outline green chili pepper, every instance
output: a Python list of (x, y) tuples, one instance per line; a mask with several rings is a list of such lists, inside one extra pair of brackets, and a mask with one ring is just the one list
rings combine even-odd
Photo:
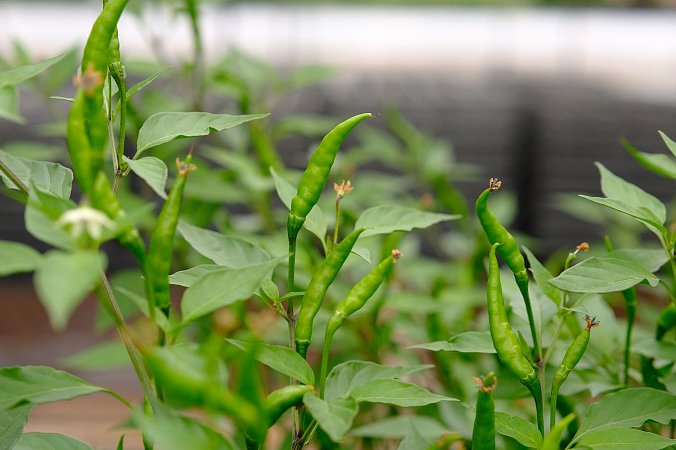
[(190, 163), (191, 157), (189, 154), (184, 163), (177, 158), (178, 176), (172, 187), (160, 213), (150, 239), (148, 254), (148, 262), (150, 267), (156, 306), (168, 316), (170, 304), (169, 280), (173, 251), (173, 244), (175, 233), (179, 218), (183, 194), (189, 173), (197, 168)]
[(229, 415), (248, 430), (259, 430), (261, 426), (261, 419), (258, 410), (247, 400), (233, 393), (214, 381), (198, 374), (183, 370), (179, 370), (174, 366), (173, 359), (163, 348), (159, 348), (145, 354), (145, 358), (150, 368), (157, 385), (165, 393), (165, 398), (180, 407), (201, 407), (207, 410)]
[(550, 423), (550, 428), (554, 428), (556, 416), (556, 410), (558, 391), (569, 375), (581, 359), (585, 352), (589, 342), (591, 328), (600, 325), (593, 317), (585, 316), (586, 328), (581, 331), (573, 341), (567, 350), (559, 367), (555, 373), (552, 384), (551, 398), (550, 402), (551, 406)]
[(69, 153), (77, 180), (84, 194), (88, 194), (98, 172), (103, 167), (103, 155), (107, 138), (106, 121), (104, 112), (102, 108), (103, 98), (102, 89), (109, 61), (110, 43), (116, 28), (117, 23), (128, 0), (112, 0), (106, 4), (93, 26), (85, 47), (81, 67), (82, 71), (76, 96), (68, 118), (67, 129), (67, 141)]
[(521, 383), (531, 392), (536, 404), (538, 424), (538, 428), (543, 432), (544, 428), (543, 408), (540, 382), (535, 370), (522, 353), (520, 341), (512, 329), (509, 323), (504, 303), (500, 277), (500, 272), (496, 255), (496, 249), (502, 244), (496, 243), (491, 246), (489, 257), (489, 264), (487, 290), (487, 309), (489, 317), (490, 334), (495, 348), (500, 359), (518, 378)]
[(474, 378), (475, 382), (479, 385), (479, 391), (476, 404), (476, 413), (472, 437), (472, 450), (495, 450), (495, 409), (493, 396), (493, 392), (497, 384), (497, 379), (492, 371), (483, 378)]
[(296, 350), (301, 356), (306, 357), (308, 347), (310, 343), (311, 339), (314, 318), (319, 310), (328, 289), (346, 260), (361, 233), (366, 230), (363, 227), (354, 231), (347, 236), (329, 253), (316, 270), (306, 290), (296, 321), (295, 336)]
[(263, 401), (262, 406), (267, 418), (267, 427), (270, 427), (276, 423), (285, 411), (294, 406), (302, 403), (303, 397), (306, 393), (314, 392), (314, 387), (306, 385), (289, 385), (281, 388), (269, 394)]
[(542, 358), (542, 353), (537, 333), (528, 290), (529, 277), (525, 265), (525, 260), (519, 249), (518, 245), (515, 239), (488, 209), (488, 199), (491, 193), (500, 189), (502, 182), (496, 178), (489, 179), (489, 188), (483, 191), (476, 200), (475, 210), (478, 218), (490, 243), (495, 244), (497, 243), (502, 244), (497, 248), (497, 252), (513, 273), (517, 284), (524, 300), (528, 317), (530, 329), (538, 360)]
[(303, 224), (307, 215), (318, 200), (327, 182), (330, 170), (334, 162), (337, 153), (341, 145), (349, 133), (363, 120), (373, 116), (369, 113), (364, 113), (348, 119), (338, 125), (326, 135), (310, 159), (298, 187), (297, 193), (292, 200), (290, 213), (288, 217), (287, 226), (290, 241), (294, 241)]
[(393, 249), (390, 256), (381, 261), (377, 266), (357, 283), (347, 294), (336, 307), (336, 308), (326, 327), (324, 340), (320, 373), (320, 393), (323, 399), (324, 391), (324, 385), (328, 368), (328, 360), (330, 347), (333, 336), (343, 323), (347, 317), (362, 308), (373, 295), (381, 284), (386, 280), (393, 269), (394, 265), (401, 256), (401, 252), (397, 249)]

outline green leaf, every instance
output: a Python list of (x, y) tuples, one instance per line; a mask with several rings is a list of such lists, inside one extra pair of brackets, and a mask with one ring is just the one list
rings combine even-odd
[(125, 435), (123, 434), (120, 438), (117, 445), (116, 450), (124, 450), (124, 441)]
[(136, 84), (129, 89), (128, 89), (126, 93), (126, 98), (128, 102), (135, 94), (136, 94), (156, 79), (161, 76), (172, 70), (171, 66), (170, 68), (163, 69), (150, 76)]
[(375, 379), (388, 379), (396, 378), (433, 367), (432, 365), (395, 366), (380, 365), (376, 363), (365, 361), (347, 361), (334, 367), (326, 378), (325, 397), (328, 400), (348, 396), (354, 388), (369, 382)]
[(19, 107), (19, 100), (17, 87), (7, 86), (0, 89), (0, 117), (12, 122), (23, 125), (26, 122), (24, 117), (20, 114)]
[(392, 379), (376, 379), (356, 387), (351, 391), (350, 396), (358, 402), (366, 402), (390, 404), (405, 407), (423, 406), (444, 401), (458, 401), (456, 399), (432, 393), (421, 387), (416, 385)]
[(33, 407), (32, 403), (22, 403), (11, 408), (0, 411), (0, 448), (5, 449), (11, 449), (22, 434), (30, 413)]
[(213, 130), (222, 131), (250, 121), (265, 118), (268, 114), (237, 115), (221, 114), (215, 114), (204, 112), (161, 112), (153, 115), (146, 120), (139, 131), (136, 156), (150, 148), (169, 142), (177, 138), (202, 136), (207, 135)]
[(59, 332), (64, 329), (71, 314), (93, 288), (106, 264), (105, 254), (93, 251), (80, 251), (69, 253), (53, 250), (46, 253), (35, 273), (34, 282), (36, 290), (49, 316), (52, 327)]
[(404, 415), (390, 417), (379, 421), (366, 424), (354, 429), (350, 433), (351, 436), (376, 438), (377, 439), (393, 438), (404, 439), (409, 433), (410, 427), (414, 425), (419, 434), (429, 439), (435, 439), (447, 432), (447, 428), (435, 419), (426, 416)]
[(128, 352), (119, 340), (113, 340), (94, 345), (77, 353), (61, 359), (61, 363), (70, 368), (79, 370), (90, 371), (106, 371), (129, 366), (130, 362)]
[(651, 358), (662, 359), (670, 361), (676, 361), (676, 343), (667, 340), (659, 342), (652, 338), (643, 338), (632, 343), (631, 347), (631, 351)]
[(676, 444), (676, 440), (664, 437), (651, 433), (634, 429), (614, 428), (606, 429), (589, 433), (577, 442), (577, 446), (598, 450), (614, 450), (618, 449), (637, 450), (659, 450), (671, 445)]
[(455, 336), (445, 341), (438, 341), (429, 343), (413, 345), (406, 348), (419, 349), (426, 349), (432, 351), (454, 351), (464, 353), (484, 353), (491, 354), (496, 353), (491, 337), (490, 332), (486, 331), (479, 332), (475, 331), (470, 331)]
[(676, 142), (675, 142), (667, 136), (664, 132), (660, 131), (658, 131), (665, 144), (675, 157), (676, 157)]
[(15, 86), (36, 76), (63, 58), (66, 55), (60, 55), (39, 63), (27, 65), (0, 72), (0, 88), (7, 86)]
[(28, 272), (35, 270), (39, 265), (41, 261), (41, 254), (31, 247), (17, 242), (7, 241), (0, 241), (0, 261), (3, 261), (0, 265), (0, 276), (5, 276), (17, 273)]
[(538, 429), (534, 424), (519, 417), (500, 412), (495, 412), (495, 419), (496, 432), (514, 439), (524, 446), (531, 448), (540, 448), (543, 442), (543, 438)]
[(155, 445), (163, 450), (184, 450), (189, 449), (212, 450), (233, 450), (237, 448), (225, 437), (195, 419), (184, 416), (164, 407), (160, 407), (153, 417), (146, 416), (139, 412), (134, 415), (134, 419), (151, 439)]
[(554, 276), (534, 255), (529, 249), (524, 246), (523, 249), (527, 256), (530, 266), (530, 270), (537, 284), (545, 295), (547, 297), (551, 300), (558, 306), (560, 306), (561, 300), (561, 294), (560, 290), (549, 282)]
[(334, 128), (336, 124), (336, 118), (331, 116), (306, 114), (305, 115), (295, 114), (294, 115), (286, 116), (277, 121), (274, 126), (272, 131), (274, 136), (279, 138), (291, 135), (297, 135), (314, 138), (320, 138), (324, 136)]
[(169, 280), (171, 284), (187, 287), (192, 286), (198, 279), (207, 274), (224, 270), (224, 266), (213, 264), (203, 264), (181, 271), (176, 272), (170, 275)]
[(591, 257), (568, 269), (549, 282), (555, 286), (565, 291), (585, 293), (602, 293), (622, 291), (646, 280), (651, 287), (658, 286), (659, 278), (645, 269), (638, 263), (631, 261), (609, 257)]
[(605, 198), (603, 197), (595, 197), (583, 195), (580, 195), (580, 197), (630, 216), (638, 220), (648, 227), (652, 232), (659, 236), (663, 235), (662, 231), (666, 230), (658, 218), (650, 211), (643, 207), (636, 207), (619, 200)]
[(676, 395), (663, 391), (647, 388), (630, 388), (608, 395), (590, 406), (573, 440), (575, 442), (593, 432), (611, 428), (628, 428), (641, 426), (645, 421), (650, 420), (665, 424), (676, 417)]
[(42, 433), (33, 432), (29, 433), (26, 433), (21, 436), (13, 450), (93, 450), (90, 446), (80, 441), (63, 435), (52, 433)]
[(88, 382), (66, 372), (43, 366), (25, 366), (23, 367), (9, 367), (0, 369), (0, 410), (16, 405), (20, 402), (29, 402), (35, 404), (40, 404), (64, 400), (69, 400), (81, 396), (103, 391), (110, 392), (102, 388), (88, 383)]
[(371, 263), (371, 257), (369, 249), (363, 247), (356, 246), (352, 248), (351, 253), (356, 255), (362, 258), (362, 259), (368, 263)]
[[(308, 214), (304, 223), (303, 227), (319, 238), (323, 245), (326, 233), (328, 228), (325, 216), (319, 206), (315, 205)], [(278, 196), (285, 206), (290, 209), (292, 200), (298, 189), (279, 175), (276, 172), (272, 167), (270, 171), (273, 178)]]
[(178, 226), (178, 230), (184, 238), (194, 250), (221, 266), (233, 268), (240, 268), (265, 262), (270, 260), (270, 255), (263, 249), (245, 240), (235, 236), (229, 236), (213, 231), (197, 227), (181, 221)]
[(227, 339), (227, 341), (246, 351), (255, 351), (255, 357), (258, 361), (282, 374), (286, 375), (307, 385), (314, 385), (315, 381), (314, 373), (307, 361), (296, 352), (286, 347), (261, 343), (247, 343), (243, 341), (232, 339)]
[(64, 212), (76, 207), (75, 203), (67, 199), (60, 198), (31, 187), (29, 191), (28, 202), (25, 211), (24, 219), (26, 225), (26, 229), (31, 235), (44, 242), (62, 249), (70, 249), (74, 248), (73, 240), (63, 227), (57, 222)]
[(355, 229), (363, 227), (368, 229), (360, 236), (362, 237), (383, 234), (388, 234), (395, 231), (409, 231), (415, 228), (426, 228), (440, 222), (456, 220), (462, 216), (427, 212), (413, 208), (398, 206), (388, 206), (384, 205), (370, 208), (363, 212), (355, 224)]
[(610, 257), (624, 260), (637, 262), (639, 264), (647, 271), (654, 273), (660, 269), (668, 260), (666, 252), (662, 249), (634, 248), (636, 249), (622, 249), (613, 251), (609, 255)]
[(666, 209), (664, 205), (660, 200), (633, 184), (615, 175), (601, 164), (595, 163), (601, 175), (601, 189), (606, 198), (618, 200), (637, 208), (641, 208), (650, 212), (652, 216), (658, 219), (660, 224), (664, 223), (666, 219)]
[(635, 160), (644, 167), (649, 170), (658, 175), (666, 177), (676, 181), (676, 161), (674, 158), (664, 154), (653, 154), (641, 152), (639, 151), (625, 139), (623, 137), (620, 142)]
[(320, 399), (315, 394), (307, 393), (303, 398), (303, 403), (321, 427), (335, 443), (340, 441), (351, 426), (354, 419), (358, 412), (358, 404), (353, 398), (338, 399), (327, 401)]
[(422, 435), (418, 430), (415, 425), (415, 423), (411, 422), (409, 432), (399, 445), (398, 450), (428, 450), (434, 443), (434, 441)]
[[(71, 170), (57, 163), (42, 161), (37, 161), (25, 158), (14, 156), (0, 149), (0, 161), (9, 168), (12, 172), (26, 188), (32, 184), (44, 191), (49, 192), (60, 198), (66, 199), (70, 197), (73, 180), (73, 174)], [(5, 186), (10, 189), (22, 190), (1, 172), (0, 173), (0, 179)]]
[(263, 263), (236, 269), (225, 269), (208, 274), (200, 278), (190, 287), (185, 291), (181, 305), (181, 309), (183, 316), (183, 322), (186, 323), (220, 308), (250, 297), (257, 291), (265, 278), (269, 277), (274, 268), (287, 257), (283, 257), (267, 261)]
[(167, 196), (165, 190), (166, 183), (168, 176), (168, 168), (162, 160), (154, 157), (146, 157), (135, 160), (130, 159), (123, 155), (123, 161), (127, 163), (132, 172), (133, 172), (147, 183), (157, 195), (166, 200)]

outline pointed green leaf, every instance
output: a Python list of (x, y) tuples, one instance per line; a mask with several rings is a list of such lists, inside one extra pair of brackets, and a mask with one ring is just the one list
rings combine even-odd
[(213, 130), (222, 131), (250, 121), (265, 118), (268, 114), (237, 115), (221, 114), (215, 114), (204, 112), (161, 112), (153, 115), (146, 120), (139, 131), (136, 156), (150, 148), (169, 142), (177, 138), (202, 136), (207, 135)]
[(63, 227), (58, 223), (58, 220), (64, 212), (76, 207), (72, 201), (58, 197), (42, 192), (38, 189), (31, 187), (29, 191), (28, 202), (26, 206), (24, 217), (27, 231), (36, 238), (44, 242), (59, 248), (69, 250), (74, 248), (73, 240)]
[(134, 421), (138, 423), (144, 432), (151, 438), (155, 445), (163, 450), (184, 450), (189, 449), (212, 450), (233, 450), (237, 448), (224, 436), (195, 419), (181, 415), (165, 407), (160, 407), (154, 416), (150, 417), (138, 412), (134, 415)]
[[(317, 204), (311, 210), (307, 216), (303, 226), (305, 228), (317, 237), (323, 244), (328, 227), (324, 214)], [(285, 206), (290, 210), (292, 199), (296, 194), (297, 188), (279, 175), (276, 172), (272, 167), (270, 170), (278, 196)]]
[(181, 271), (175, 273), (170, 275), (169, 280), (171, 284), (187, 287), (191, 286), (200, 278), (205, 275), (210, 273), (224, 270), (224, 266), (213, 264), (203, 264)]
[(167, 197), (165, 190), (166, 183), (168, 176), (168, 168), (162, 160), (154, 157), (146, 157), (135, 160), (130, 159), (123, 155), (123, 161), (127, 163), (132, 172), (133, 172), (147, 183), (159, 197), (166, 199)]
[(0, 261), (3, 261), (0, 265), (0, 276), (5, 276), (17, 273), (28, 272), (35, 270), (39, 265), (41, 261), (41, 254), (29, 246), (17, 242), (7, 241), (0, 241)]
[(0, 88), (7, 86), (14, 86), (34, 77), (54, 64), (66, 55), (64, 54), (52, 58), (39, 63), (27, 65), (0, 72)]
[(534, 424), (519, 417), (500, 412), (495, 412), (495, 419), (496, 432), (502, 435), (510, 437), (514, 439), (524, 446), (531, 448), (540, 448), (542, 444), (543, 439), (538, 429)]
[(349, 434), (353, 436), (375, 438), (379, 439), (392, 438), (404, 439), (408, 435), (411, 425), (414, 425), (420, 434), (426, 438), (431, 439), (436, 439), (444, 434), (449, 430), (437, 420), (427, 416), (403, 415), (391, 417), (375, 422), (368, 423), (352, 430)]
[(144, 88), (156, 79), (161, 76), (172, 70), (171, 66), (170, 68), (163, 69), (150, 76), (136, 84), (129, 89), (128, 89), (126, 93), (126, 97), (127, 101)]
[(490, 332), (486, 331), (479, 332), (475, 331), (471, 331), (459, 334), (445, 341), (438, 341), (429, 343), (413, 345), (406, 348), (419, 349), (425, 349), (433, 351), (454, 351), (464, 353), (484, 353), (491, 354), (496, 353), (491, 337)]
[(583, 195), (580, 195), (580, 197), (612, 209), (635, 218), (641, 222), (646, 226), (654, 233), (660, 237), (663, 233), (664, 227), (658, 217), (656, 217), (649, 209), (642, 207), (637, 207), (618, 200), (601, 197), (595, 197)]
[(428, 212), (408, 207), (383, 205), (370, 208), (363, 212), (357, 220), (354, 228), (367, 228), (365, 232), (360, 236), (364, 237), (381, 234), (387, 234), (396, 231), (409, 231), (416, 228), (426, 228), (441, 222), (455, 220), (459, 219), (462, 216)]
[(565, 291), (585, 293), (602, 293), (622, 291), (646, 280), (653, 288), (659, 283), (659, 278), (645, 269), (638, 263), (631, 261), (609, 257), (591, 257), (568, 269), (549, 282), (555, 286)]
[(29, 433), (26, 433), (21, 436), (13, 450), (92, 450), (92, 447), (80, 441), (63, 435), (52, 433), (42, 433), (33, 432)]
[(0, 369), (0, 409), (6, 409), (21, 402), (27, 402), (38, 404), (67, 400), (105, 390), (100, 387), (89, 384), (88, 382), (66, 372), (43, 366), (25, 366), (23, 367), (9, 367)]
[(20, 114), (19, 107), (19, 97), (17, 88), (12, 86), (7, 86), (0, 89), (0, 118), (19, 124), (25, 124), (25, 118)]
[(269, 277), (274, 268), (283, 261), (284, 257), (245, 267), (234, 269), (225, 269), (208, 274), (200, 278), (190, 287), (185, 291), (181, 305), (184, 324), (220, 308), (250, 297), (258, 290), (265, 278)]
[(655, 154), (640, 152), (624, 138), (620, 141), (634, 159), (640, 164), (647, 169), (658, 175), (676, 180), (676, 158), (663, 154)]
[(118, 339), (97, 344), (60, 360), (63, 365), (76, 370), (93, 371), (106, 371), (129, 366), (130, 363), (129, 356), (123, 344)]
[(124, 450), (124, 441), (125, 435), (122, 435), (119, 440), (117, 445), (116, 450)]
[(628, 428), (640, 426), (648, 420), (666, 424), (676, 416), (676, 395), (667, 392), (649, 388), (630, 388), (608, 395), (589, 407), (578, 431), (573, 439), (573, 443), (593, 432), (611, 428)]
[(635, 248), (633, 249), (622, 249), (613, 251), (609, 255), (610, 257), (630, 261), (634, 261), (641, 265), (645, 270), (654, 273), (660, 269), (668, 260), (668, 257), (665, 251), (661, 249)]
[(606, 429), (589, 433), (577, 442), (577, 446), (597, 450), (614, 450), (618, 449), (637, 450), (659, 450), (669, 446), (676, 445), (676, 440), (660, 436), (656, 434), (634, 429), (616, 428)]
[(46, 253), (35, 273), (34, 282), (36, 290), (49, 316), (52, 327), (59, 332), (64, 329), (71, 314), (93, 288), (106, 264), (105, 254), (93, 251), (79, 251), (72, 253), (66, 253), (55, 249)]
[(5, 449), (11, 449), (20, 437), (28, 420), (28, 416), (34, 405), (30, 403), (22, 403), (11, 408), (0, 411), (0, 448)]
[(530, 270), (538, 286), (546, 296), (558, 306), (561, 304), (561, 293), (559, 289), (553, 285), (549, 283), (549, 280), (553, 278), (553, 274), (539, 261), (529, 249), (524, 246), (523, 249), (527, 256), (530, 267)]
[(675, 157), (676, 157), (676, 142), (675, 142), (667, 136), (664, 132), (660, 131), (658, 131), (665, 144)]
[(354, 419), (358, 412), (358, 405), (356, 401), (350, 398), (342, 399), (337, 399), (330, 401), (324, 401), (313, 394), (307, 393), (303, 398), (304, 405), (308, 409), (319, 425), (329, 436), (335, 442), (340, 441), (351, 426)]
[(376, 379), (356, 387), (351, 391), (350, 396), (358, 402), (362, 402), (383, 403), (406, 407), (422, 406), (443, 401), (459, 401), (456, 399), (432, 393), (421, 387), (416, 385), (392, 379)]
[(286, 347), (261, 343), (250, 344), (243, 341), (232, 339), (227, 339), (227, 341), (235, 345), (243, 350), (248, 350), (255, 348), (256, 354), (255, 358), (263, 364), (306, 385), (314, 385), (315, 379), (314, 373), (308, 362), (296, 352)]
[[(58, 197), (66, 199), (70, 197), (73, 179), (73, 174), (71, 170), (57, 163), (42, 161), (37, 161), (21, 157), (14, 156), (4, 151), (0, 150), (0, 161), (7, 166), (25, 187), (28, 187), (31, 183), (44, 191), (50, 192)], [(0, 171), (0, 179), (5, 186), (10, 189), (20, 189), (8, 178)]]
[(261, 263), (270, 260), (270, 255), (263, 249), (247, 241), (236, 236), (229, 236), (213, 231), (191, 225), (185, 222), (179, 222), (178, 230), (195, 251), (210, 259), (215, 263), (221, 266), (233, 268), (239, 268)]
[(398, 378), (405, 375), (433, 367), (434, 366), (428, 365), (398, 366), (388, 366), (366, 361), (348, 361), (338, 365), (333, 368), (326, 379), (325, 398), (329, 400), (341, 397), (348, 396), (354, 388), (375, 379)]

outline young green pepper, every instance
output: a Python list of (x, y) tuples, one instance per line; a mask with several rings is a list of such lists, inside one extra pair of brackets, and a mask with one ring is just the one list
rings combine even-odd
[(299, 354), (305, 358), (307, 353), (307, 349), (310, 343), (314, 318), (319, 310), (328, 289), (336, 277), (350, 253), (358, 238), (365, 229), (361, 228), (354, 231), (347, 236), (329, 253), (316, 270), (307, 288), (296, 320), (295, 337), (296, 349)]
[(479, 391), (476, 403), (476, 413), (473, 430), (472, 439), (472, 450), (495, 450), (495, 409), (493, 396), (493, 392), (497, 384), (497, 379), (492, 371), (482, 378), (473, 378), (479, 387)]
[(494, 243), (491, 248), (489, 255), (489, 264), (487, 288), (487, 308), (489, 319), (489, 325), (491, 337), (499, 358), (518, 378), (521, 383), (529, 390), (535, 400), (537, 412), (538, 427), (542, 433), (544, 428), (543, 406), (540, 381), (535, 370), (522, 353), (520, 341), (510, 326), (505, 308), (500, 277), (500, 272), (496, 255), (496, 249), (502, 244)]
[(172, 259), (174, 237), (179, 218), (183, 194), (189, 173), (197, 168), (191, 164), (191, 155), (189, 155), (183, 163), (177, 158), (176, 162), (178, 170), (178, 176), (167, 197), (158, 218), (150, 239), (148, 254), (148, 263), (151, 270), (151, 275), (156, 306), (168, 316), (170, 305), (169, 276)]
[(67, 146), (76, 177), (83, 193), (88, 195), (98, 171), (103, 167), (103, 158), (107, 137), (106, 118), (102, 108), (103, 100), (102, 88), (107, 71), (109, 60), (110, 44), (118, 22), (128, 0), (110, 0), (104, 7), (93, 26), (84, 50), (81, 67), (82, 73), (79, 79), (79, 84), (73, 105), (69, 114), (67, 125)]
[(264, 399), (262, 404), (263, 410), (266, 416), (267, 424), (268, 428), (275, 424), (286, 410), (303, 402), (303, 396), (308, 393), (314, 392), (314, 387), (306, 385), (289, 385), (276, 390), (271, 393)]
[(363, 120), (373, 116), (369, 113), (364, 113), (348, 119), (338, 125), (326, 135), (310, 159), (306, 169), (301, 178), (296, 194), (292, 200), (291, 207), (287, 223), (287, 228), (290, 242), (295, 240), (307, 215), (318, 200), (327, 182), (330, 170), (334, 162), (337, 153), (341, 145), (349, 133)]
[(390, 256), (386, 258), (356, 284), (347, 294), (336, 307), (336, 308), (326, 327), (324, 340), (320, 373), (320, 393), (323, 399), (324, 391), (324, 385), (328, 368), (328, 360), (330, 347), (333, 336), (348, 317), (363, 307), (381, 285), (388, 277), (402, 254), (398, 249), (393, 249)]
[(550, 423), (550, 428), (554, 428), (556, 417), (556, 410), (558, 393), (560, 388), (574, 368), (578, 364), (585, 352), (590, 339), (590, 329), (600, 324), (593, 317), (585, 316), (586, 328), (581, 331), (573, 341), (567, 350), (559, 367), (555, 373), (552, 384), (551, 398), (550, 402), (551, 406)]
[(489, 181), (489, 187), (480, 194), (476, 201), (475, 210), (478, 218), (490, 243), (495, 244), (497, 243), (502, 244), (497, 248), (497, 252), (513, 273), (517, 284), (525, 303), (531, 333), (536, 353), (538, 359), (542, 357), (542, 353), (537, 333), (529, 295), (528, 287), (529, 279), (525, 264), (524, 258), (520, 251), (516, 240), (488, 209), (488, 199), (493, 192), (499, 190), (502, 184), (500, 180), (492, 177)]

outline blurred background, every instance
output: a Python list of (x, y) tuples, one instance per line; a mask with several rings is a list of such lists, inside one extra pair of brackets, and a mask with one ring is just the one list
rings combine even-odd
[[(491, 176), (503, 179), (503, 189), (511, 193), (512, 228), (537, 239), (541, 255), (600, 238), (602, 218), (594, 207), (576, 201), (575, 193), (599, 195), (599, 177), (593, 162), (600, 161), (615, 173), (639, 185), (665, 202), (674, 196), (669, 182), (653, 176), (634, 162), (618, 140), (625, 136), (641, 152), (663, 152), (664, 145), (657, 130), (676, 137), (676, 0), (589, 0), (590, 1), (430, 0), (204, 2), (200, 4), (201, 55), (211, 75), (226, 81), (203, 96), (203, 110), (220, 111), (238, 76), (267, 98), (276, 93), (266, 87), (273, 71), (294, 80), (293, 88), (277, 92), (274, 103), (252, 103), (264, 109), (252, 112), (272, 111), (272, 118), (280, 122), (289, 114), (313, 115), (317, 129), (322, 129), (320, 118), (342, 117), (368, 111), (376, 114), (375, 127), (386, 128), (395, 111), (430, 140), (426, 141), (454, 162), (446, 175), (471, 204)], [(6, 1), (0, 5), (0, 71), (59, 55), (68, 54), (48, 76), (20, 88), (18, 99), (0, 96), (0, 148), (18, 155), (64, 160), (63, 120), (68, 105), (49, 96), (70, 96), (80, 50), (100, 7), (100, 2)], [(30, 277), (1, 280), (0, 364), (50, 364), (101, 338), (93, 337), (90, 327), (95, 305), (91, 302), (74, 317), (67, 333), (58, 335), (33, 332), (50, 329), (44, 313), (31, 291)], [(174, 1), (130, 1), (131, 14), (124, 15), (120, 27), (121, 48), (130, 79), (141, 80), (159, 67), (174, 67), (173, 72), (187, 73), (187, 63), (195, 55), (190, 23)], [(46, 248), (24, 231), (23, 206), (3, 196), (0, 198), (0, 239), (33, 243), (37, 248)], [(298, 133), (299, 137), (279, 140), (279, 153), (289, 167), (301, 167), (317, 133)], [(88, 377), (94, 382), (124, 391), (133, 377), (129, 368)], [(51, 421), (61, 414), (62, 422), (54, 431), (72, 421), (59, 404), (39, 411), (31, 419), (34, 429), (42, 429), (40, 411)], [(170, 97), (154, 98), (148, 94), (140, 108), (189, 108)], [(101, 436), (98, 429), (74, 431), (94, 445)], [(108, 409), (101, 407), (101, 425), (109, 423)], [(378, 161), (369, 161), (376, 168), (384, 168)], [(359, 145), (368, 145), (368, 136)]]

